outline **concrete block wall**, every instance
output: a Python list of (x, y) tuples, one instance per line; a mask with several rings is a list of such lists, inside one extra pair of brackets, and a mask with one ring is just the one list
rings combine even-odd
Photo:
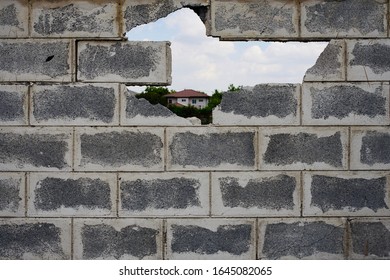
[[(247, 1), (227, 0), (97, 0), (60, 1), (42, 0), (5, 0), (0, 2), (0, 259), (390, 259), (390, 74), (389, 0), (307, 0), (303, 1), (251, 0)], [(192, 8), (206, 25), (208, 35), (225, 40), (315, 41), (326, 40), (330, 42), (313, 67), (309, 68), (302, 84), (267, 84), (224, 94), (221, 105), (214, 111), (214, 125), (197, 126), (172, 114), (164, 108), (136, 98), (126, 90), (126, 85), (168, 85), (171, 80), (170, 42), (127, 42), (124, 33), (137, 25), (151, 22), (183, 7)]]

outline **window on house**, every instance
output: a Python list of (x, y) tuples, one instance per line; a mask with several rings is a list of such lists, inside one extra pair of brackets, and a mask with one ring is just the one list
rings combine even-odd
[(192, 104), (196, 104), (197, 103), (196, 99), (192, 99)]
[(203, 102), (203, 99), (200, 99), (197, 101), (202, 102)]
[(169, 99), (168, 102), (170, 104), (172, 104), (172, 99)]
[(182, 102), (186, 102), (186, 99), (181, 99)]

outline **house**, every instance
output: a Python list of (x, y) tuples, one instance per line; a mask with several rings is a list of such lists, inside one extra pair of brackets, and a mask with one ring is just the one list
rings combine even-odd
[(187, 89), (185, 89), (185, 90), (170, 94), (165, 95), (164, 98), (166, 96), (168, 105), (183, 106), (193, 106), (200, 109), (204, 108), (207, 106), (210, 96), (204, 93), (193, 90)]

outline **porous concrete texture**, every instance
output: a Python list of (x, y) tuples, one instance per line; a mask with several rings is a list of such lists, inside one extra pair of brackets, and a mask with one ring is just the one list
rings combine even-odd
[(224, 92), (221, 103), (213, 111), (213, 124), (218, 125), (279, 125), (283, 124), (288, 125), (299, 125), (299, 118), (298, 114), (299, 110), (300, 85), (294, 84), (261, 84), (250, 88), (246, 88), (236, 91), (232, 91)]
[(26, 125), (28, 120), (27, 119), (27, 110), (28, 106), (27, 101), (28, 87), (24, 85), (0, 85), (0, 117), (1, 125)]
[(386, 216), (390, 215), (390, 178), (388, 173), (361, 172), (357, 173), (349, 172), (305, 172), (303, 184), (304, 188), (303, 195), (303, 216), (341, 216), (345, 215), (352, 216)]
[(256, 217), (265, 216), (263, 217), (278, 216), (295, 216), (300, 215), (300, 175), (298, 172), (292, 173), (249, 172), (223, 173), (212, 173), (212, 210), (211, 212), (213, 216)]
[(2, 0), (0, 4), (0, 37), (7, 38), (12, 38), (23, 37), (28, 36), (28, 28), (29, 10), (27, 4), (29, 0)]
[(209, 174), (205, 172), (204, 173), (192, 172), (190, 173), (119, 173), (119, 206), (118, 215), (122, 217), (131, 216), (148, 216), (152, 217), (161, 216), (209, 216)]
[(123, 83), (131, 85), (169, 85), (171, 82), (171, 51), (169, 42), (132, 42), (82, 41), (78, 43), (78, 70), (77, 77), (79, 81), (88, 82), (114, 82)]
[(325, 259), (343, 259), (346, 253), (344, 249), (346, 221), (343, 219), (304, 219), (271, 219), (259, 220), (259, 259), (314, 259), (318, 260)]
[(302, 104), (303, 122), (304, 125), (390, 125), (390, 119), (389, 110), (390, 88), (388, 83), (378, 83), (366, 82), (364, 83), (304, 83), (303, 88), (303, 100)]
[(120, 219), (76, 219), (74, 222), (74, 241), (73, 245), (74, 255), (74, 259), (78, 260), (85, 259), (121, 259), (125, 260), (152, 259), (162, 259), (162, 221), (149, 219), (150, 220)]
[(255, 259), (256, 249), (254, 245), (255, 233), (255, 221), (250, 219), (223, 219), (193, 220), (189, 219), (177, 220), (167, 220), (167, 251), (166, 259), (220, 259), (233, 259), (242, 260)]
[(0, 216), (25, 216), (25, 173), (0, 173), (0, 194), (1, 192), (0, 201)]

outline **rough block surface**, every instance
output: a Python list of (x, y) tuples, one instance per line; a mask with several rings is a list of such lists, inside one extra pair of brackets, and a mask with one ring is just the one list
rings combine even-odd
[(5, 37), (11, 38), (24, 37), (28, 35), (28, 6), (27, 4), (28, 0), (2, 0), (0, 4), (0, 37)]
[(0, 216), (25, 216), (25, 173), (0, 173)]
[(28, 87), (23, 85), (0, 85), (0, 119), (1, 125), (23, 125), (27, 124), (27, 99)]

